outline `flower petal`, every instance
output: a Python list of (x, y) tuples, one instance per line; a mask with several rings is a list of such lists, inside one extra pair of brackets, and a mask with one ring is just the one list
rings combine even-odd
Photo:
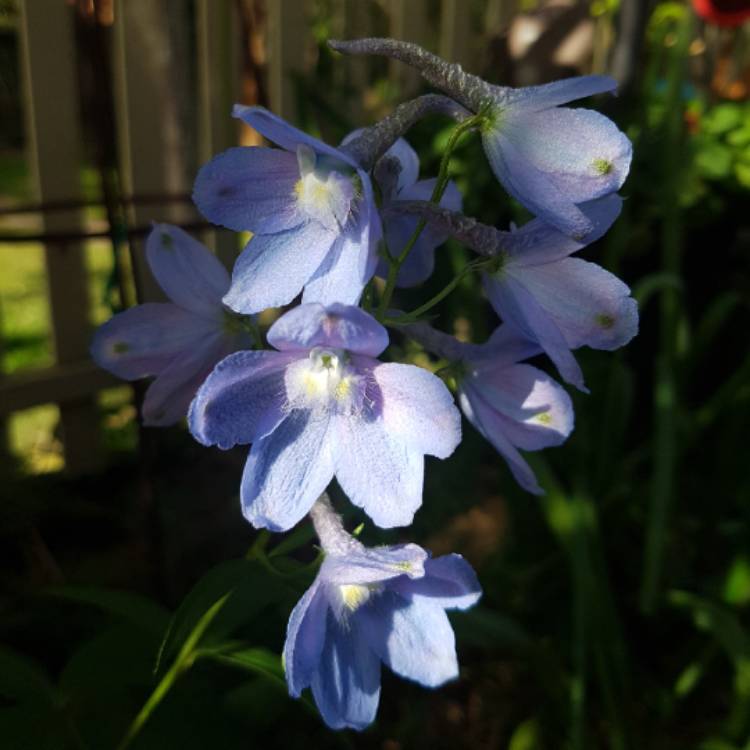
[(328, 582), (338, 584), (365, 584), (376, 583), (403, 577), (407, 579), (420, 578), (425, 574), (424, 564), (428, 558), (428, 553), (416, 544), (397, 545), (369, 548), (363, 546), (350, 548), (344, 555), (327, 555), (322, 565), (320, 575)]
[(157, 375), (165, 369), (177, 355), (192, 348), (195, 344), (216, 332), (216, 326), (214, 322), (171, 303), (149, 303), (136, 306), (116, 315), (97, 329), (92, 340), (91, 356), (100, 367), (125, 380), (135, 380), (148, 376)]
[(152, 272), (160, 286), (174, 303), (188, 310), (215, 318), (221, 318), (223, 311), (221, 299), (229, 288), (230, 278), (228, 272), (217, 258), (203, 245), (178, 227), (167, 224), (155, 224), (146, 242), (147, 259)]
[(284, 667), (289, 693), (292, 697), (299, 697), (302, 691), (311, 684), (312, 678), (318, 668), (326, 637), (326, 625), (328, 609), (328, 601), (319, 583), (320, 579), (316, 579), (294, 608), (289, 618), (283, 653)]
[(630, 289), (615, 276), (597, 265), (577, 258), (565, 258), (557, 262), (515, 270), (513, 274), (516, 278), (542, 306), (561, 332), (570, 348), (584, 346), (611, 351), (625, 345), (636, 335), (638, 328), (638, 315), (637, 304), (630, 294)]
[(142, 408), (143, 423), (148, 426), (166, 426), (176, 423), (187, 415), (190, 404), (197, 391), (216, 364), (227, 352), (227, 342), (218, 334), (213, 334), (175, 357), (150, 385), (146, 392)]
[[(493, 307), (507, 325), (517, 328), (523, 337), (537, 342), (554, 363), (563, 379), (583, 392), (588, 392), (585, 386), (581, 369), (571, 352), (569, 344), (553, 318), (540, 304), (535, 297), (523, 284), (506, 272), (500, 279), (483, 274), (483, 285)], [(523, 269), (524, 273), (530, 269)]]
[(584, 237), (593, 230), (591, 223), (571, 199), (554, 182), (550, 177), (531, 163), (520, 153), (504, 134), (496, 130), (490, 130), (482, 134), (483, 145), (492, 170), (500, 182), (510, 194), (537, 216), (566, 234), (578, 238)]
[(198, 392), (190, 408), (189, 424), (192, 435), (204, 445), (216, 445), (224, 450), (239, 444), (249, 444), (263, 437), (273, 430), (283, 420), (286, 395), (284, 380), (285, 368), (294, 358), (281, 353), (268, 351), (241, 351), (227, 357), (218, 364)]
[(424, 462), (421, 452), (389, 432), (383, 420), (378, 417), (376, 404), (374, 412), (366, 412), (362, 415), (336, 415), (335, 420), (335, 471), (336, 479), (353, 504), (363, 508), (377, 526), (384, 528), (409, 525), (422, 502)]
[(514, 112), (519, 111), (534, 112), (569, 103), (592, 95), (614, 91), (618, 85), (617, 81), (609, 76), (597, 75), (589, 75), (568, 78), (541, 85), (525, 87), (514, 89), (501, 88), (501, 94), (504, 99), (503, 106), (512, 107)]
[(505, 248), (510, 256), (508, 262), (520, 266), (538, 265), (562, 259), (579, 250), (603, 236), (609, 229), (619, 215), (622, 207), (622, 199), (616, 192), (599, 199), (579, 204), (578, 208), (591, 222), (593, 229), (580, 241), (573, 239), (541, 219), (534, 219), (508, 235)]
[(348, 155), (301, 131), (266, 109), (258, 106), (251, 106), (235, 105), (233, 109), (233, 116), (245, 122), (270, 141), (286, 150), (295, 154), (298, 146), (303, 145), (310, 147), (317, 153), (326, 155), (345, 163), (352, 167), (357, 168), (357, 163)]
[(425, 573), (423, 577), (410, 580), (403, 577), (388, 584), (390, 588), (405, 596), (419, 596), (428, 598), (431, 603), (446, 608), (466, 609), (476, 604), (482, 594), (482, 590), (473, 567), (460, 555), (454, 553), (436, 558), (428, 559), (425, 563)]
[(374, 721), (377, 711), (380, 693), (380, 661), (358, 628), (345, 628), (336, 621), (334, 616), (329, 610), (325, 642), (321, 655), (319, 666), (312, 679), (312, 691), (317, 706), (326, 724), (333, 729), (348, 728), (363, 730)]
[(398, 177), (397, 190), (400, 191), (409, 186), (413, 185), (417, 182), (419, 173), (419, 159), (417, 153), (409, 143), (403, 138), (398, 138), (386, 152), (384, 156), (394, 158), (399, 162), (401, 169)]
[(467, 418), (474, 426), (493, 446), (505, 460), (513, 476), (521, 487), (532, 494), (541, 495), (545, 493), (539, 485), (531, 468), (505, 435), (505, 430), (508, 420), (503, 419), (474, 392), (460, 391), (459, 396), (459, 402), (463, 411)]
[(544, 372), (525, 363), (495, 368), (488, 366), (481, 367), (474, 371), (473, 376), (462, 384), (465, 390), (476, 389), (485, 403), (508, 421), (504, 433), (514, 445), (525, 450), (535, 450), (562, 444), (573, 430), (574, 414), (571, 399), (565, 390)]
[(303, 222), (306, 218), (299, 210), (295, 190), (300, 174), (296, 155), (282, 150), (259, 147), (236, 147), (220, 153), (201, 168), (194, 184), (193, 199), (200, 212), (210, 221), (237, 231), (248, 231), (265, 234), (289, 230)]
[(453, 630), (442, 606), (426, 597), (404, 597), (390, 590), (385, 591), (355, 613), (355, 619), (365, 635), (366, 642), (392, 671), (405, 678), (413, 680), (427, 687), (436, 687), (458, 676), (459, 672)]
[(344, 349), (373, 357), (379, 355), (388, 345), (388, 334), (386, 329), (364, 310), (353, 306), (335, 303), (325, 306), (319, 303), (307, 303), (293, 308), (280, 317), (270, 328), (267, 335), (268, 342), (277, 349), (284, 351), (305, 351), (317, 346), (324, 346)]
[(336, 238), (335, 234), (328, 231), (315, 222), (309, 221), (296, 228), (270, 235), (255, 235), (237, 260), (233, 271), (231, 287), (224, 298), (224, 303), (237, 312), (248, 314), (256, 313), (268, 308), (287, 304), (296, 297), (324, 260)]
[(596, 111), (584, 109), (556, 108), (542, 112), (512, 116), (499, 126), (506, 141), (512, 143), (515, 152), (522, 161), (543, 173), (573, 203), (585, 202), (617, 191), (625, 181), (629, 170), (632, 154), (632, 144), (610, 119)]
[(373, 377), (382, 394), (382, 418), (385, 431), (416, 450), (443, 459), (451, 455), (461, 439), (460, 415), (447, 388), (441, 380), (430, 372), (414, 365), (387, 363), (378, 365), (371, 370)]
[(292, 411), (271, 433), (253, 443), (242, 477), (241, 498), (244, 516), (257, 528), (266, 528), (272, 531), (286, 531), (302, 519), (331, 481), (334, 472), (329, 437), (329, 419), (327, 415), (297, 409)]

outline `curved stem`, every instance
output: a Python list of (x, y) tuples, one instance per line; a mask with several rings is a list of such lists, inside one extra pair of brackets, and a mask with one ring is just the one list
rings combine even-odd
[[(438, 204), (443, 196), (449, 180), (449, 167), (452, 153), (462, 135), (476, 128), (485, 118), (481, 115), (475, 115), (465, 120), (456, 126), (450, 136), (441, 160), (438, 177), (429, 202)], [(384, 319), (394, 292), (399, 271), (419, 238), (426, 225), (426, 221), (422, 218), (399, 255), (390, 264), (385, 288), (378, 307), (377, 318), (382, 323)]]

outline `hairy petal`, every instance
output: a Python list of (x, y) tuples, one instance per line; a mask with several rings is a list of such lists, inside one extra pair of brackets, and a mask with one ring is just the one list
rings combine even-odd
[(336, 621), (334, 615), (329, 611), (325, 642), (321, 655), (319, 666), (312, 679), (312, 691), (317, 706), (326, 724), (333, 729), (348, 728), (363, 730), (375, 720), (380, 694), (380, 662), (359, 628), (346, 629)]
[(190, 408), (189, 425), (193, 436), (204, 445), (216, 445), (224, 450), (239, 444), (249, 444), (271, 432), (283, 420), (286, 395), (284, 380), (285, 369), (294, 357), (277, 352), (265, 351), (241, 351), (227, 357), (218, 364), (198, 392)]
[(237, 231), (250, 231), (263, 234), (285, 231), (301, 224), (306, 218), (299, 209), (295, 188), (301, 177), (296, 155), (282, 150), (259, 147), (236, 147), (219, 154), (201, 168), (194, 184), (193, 199), (200, 212), (210, 221)]
[(502, 455), (516, 480), (521, 487), (530, 493), (540, 495), (544, 493), (539, 485), (533, 472), (528, 464), (506, 436), (507, 420), (503, 418), (483, 401), (476, 391), (469, 390), (459, 392), (459, 401), (466, 417), (474, 426), (495, 448)]
[(335, 234), (326, 230), (315, 222), (309, 221), (296, 228), (270, 235), (257, 235), (252, 238), (236, 262), (233, 273), (231, 286), (223, 301), (235, 311), (247, 314), (256, 313), (268, 308), (287, 304), (296, 297), (324, 260), (336, 238)]
[(447, 388), (440, 379), (428, 371), (412, 365), (394, 363), (378, 364), (371, 372), (382, 394), (382, 419), (388, 435), (396, 436), (418, 451), (444, 459), (451, 455), (461, 439), (460, 415)]
[(235, 105), (233, 109), (233, 116), (245, 122), (270, 141), (284, 149), (295, 154), (300, 145), (306, 146), (312, 149), (317, 153), (332, 157), (354, 168), (358, 166), (347, 154), (334, 148), (294, 127), (263, 107)]
[(125, 380), (135, 380), (160, 373), (180, 354), (193, 348), (196, 343), (216, 333), (215, 322), (170, 303), (147, 303), (136, 306), (116, 315), (97, 329), (92, 340), (91, 351), (92, 358), (102, 368)]
[(329, 416), (305, 410), (293, 410), (271, 433), (253, 443), (242, 477), (241, 498), (244, 516), (257, 528), (267, 528), (272, 531), (286, 531), (301, 520), (328, 485), (334, 474), (329, 433)]
[(541, 85), (510, 89), (500, 87), (508, 107), (512, 107), (513, 111), (535, 112), (569, 103), (592, 95), (614, 91), (618, 85), (616, 80), (608, 76), (598, 75), (589, 75), (568, 78)]
[(388, 586), (404, 596), (415, 597), (426, 597), (432, 604), (445, 608), (467, 609), (477, 603), (482, 594), (482, 590), (473, 567), (460, 555), (454, 553), (425, 561), (425, 576), (413, 580), (400, 578)]
[(220, 318), (222, 314), (221, 299), (229, 287), (230, 277), (223, 265), (206, 247), (178, 227), (167, 224), (156, 224), (148, 237), (146, 244), (147, 259), (152, 272), (160, 286), (172, 301), (185, 309), (213, 318)]
[(356, 612), (357, 621), (366, 635), (366, 641), (388, 667), (397, 674), (428, 687), (435, 687), (457, 677), (459, 673), (453, 631), (443, 607), (425, 597), (403, 597), (391, 590), (387, 590)]
[(307, 303), (293, 308), (278, 319), (270, 328), (267, 335), (268, 342), (277, 349), (285, 351), (306, 351), (317, 346), (325, 346), (344, 349), (373, 357), (378, 355), (388, 346), (388, 334), (386, 329), (364, 310), (353, 306), (335, 303), (325, 306), (319, 303)]
[(557, 262), (518, 270), (517, 278), (530, 293), (538, 300), (564, 336), (570, 348), (585, 346), (605, 350), (614, 350), (628, 343), (637, 334), (638, 324), (637, 302), (630, 296), (630, 289), (615, 276), (597, 265), (577, 258), (566, 258)]
[(326, 624), (328, 612), (328, 601), (320, 586), (319, 579), (316, 579), (294, 608), (289, 618), (283, 653), (286, 678), (290, 696), (299, 697), (304, 689), (310, 685), (313, 677), (318, 668), (326, 637)]

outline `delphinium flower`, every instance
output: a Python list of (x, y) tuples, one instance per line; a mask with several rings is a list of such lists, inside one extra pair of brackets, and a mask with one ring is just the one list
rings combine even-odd
[(454, 636), (445, 609), (465, 609), (475, 604), (482, 593), (474, 571), (457, 553), (432, 559), (426, 551), (414, 544), (368, 548), (346, 533), (325, 496), (316, 503), (310, 514), (326, 555), (317, 576), (290, 616), (284, 650), (284, 665), (290, 694), (296, 698), (309, 686), (322, 717), (331, 728), (365, 729), (375, 718), (380, 696), (381, 662), (398, 675), (433, 688), (459, 676)]
[[(401, 138), (384, 154), (383, 161), (393, 160), (397, 166), (397, 176), (386, 169), (376, 171), (376, 177), (384, 173), (383, 179), (379, 180), (383, 212), (402, 201), (430, 200), (436, 184), (436, 178), (419, 180), (419, 160), (417, 154), (405, 139)], [(426, 227), (419, 235), (400, 270), (397, 279), (397, 286), (408, 287), (419, 285), (430, 277), (434, 269), (434, 250), (448, 238), (448, 233), (436, 227)], [(384, 235), (390, 254), (398, 256), (407, 245), (419, 222), (418, 218), (389, 211), (384, 221)], [(459, 212), (462, 206), (461, 194), (453, 181), (449, 181), (440, 202), (441, 206)], [(381, 259), (376, 274), (385, 278), (388, 274), (388, 265)]]
[(579, 206), (593, 229), (578, 242), (539, 219), (534, 219), (515, 231), (503, 232), (429, 204), (404, 204), (404, 208), (417, 213), (450, 233), (482, 255), (494, 258), (493, 268), (483, 271), (483, 285), (493, 307), (503, 320), (525, 337), (538, 343), (555, 364), (564, 380), (585, 391), (583, 374), (571, 350), (584, 346), (602, 350), (614, 350), (628, 343), (637, 332), (638, 324), (637, 302), (630, 296), (630, 289), (615, 276), (596, 264), (569, 256), (602, 236), (620, 213), (622, 200), (614, 194)]
[(614, 91), (618, 84), (611, 77), (596, 75), (571, 78), (543, 85), (520, 88), (497, 86), (464, 72), (459, 65), (449, 63), (414, 44), (388, 39), (361, 39), (350, 41), (330, 41), (331, 48), (347, 54), (377, 54), (400, 60), (416, 68), (424, 78), (471, 111), (484, 116), (481, 132), (483, 145), (493, 172), (508, 192), (536, 215), (570, 236), (582, 237), (592, 229), (579, 204), (604, 196), (619, 189), (627, 176), (632, 154), (632, 146), (629, 140), (608, 118), (592, 110), (559, 106), (591, 95)]
[(446, 387), (434, 374), (413, 365), (379, 362), (376, 358), (388, 345), (387, 331), (362, 309), (344, 305), (311, 303), (297, 306), (278, 319), (268, 331), (268, 341), (277, 351), (239, 352), (221, 361), (199, 391), (191, 407), (189, 421), (193, 435), (204, 444), (227, 449), (236, 444), (253, 443), (240, 486), (244, 515), (256, 526), (278, 531), (289, 529), (304, 516), (335, 475), (346, 494), (382, 528), (409, 524), (421, 503), (424, 454), (447, 458), (460, 440), (460, 416)]
[(420, 343), (428, 350), (450, 361), (447, 369), (455, 382), (460, 406), (466, 417), (505, 459), (515, 479), (523, 489), (535, 494), (543, 493), (533, 472), (518, 450), (535, 451), (562, 444), (571, 433), (574, 423), (573, 405), (570, 398), (563, 388), (544, 372), (521, 361), (541, 353), (539, 345), (522, 337), (508, 325), (499, 326), (486, 343), (479, 345), (462, 342), (423, 323), (406, 326), (406, 333)]
[(370, 178), (344, 150), (333, 148), (295, 128), (261, 107), (247, 107), (236, 105), (234, 114), (281, 148), (251, 147), (232, 148), (215, 157), (200, 170), (195, 183), (193, 197), (200, 211), (211, 221), (238, 231), (250, 231), (254, 235), (234, 266), (231, 288), (225, 298), (225, 303), (238, 312), (252, 313), (291, 302), (304, 288), (303, 302), (338, 302), (356, 304), (376, 265), (376, 247), (381, 234), (380, 222), (373, 198)]
[(156, 224), (146, 242), (147, 259), (153, 275), (171, 302), (141, 304), (116, 315), (96, 331), (90, 353), (99, 366), (126, 380), (156, 377), (146, 391), (142, 412), (144, 424), (152, 426), (163, 426), (175, 423), (186, 415), (190, 403), (198, 388), (217, 362), (232, 352), (253, 345), (250, 333), (253, 322), (225, 308), (221, 301), (230, 285), (229, 273), (209, 250), (178, 227), (166, 224)]

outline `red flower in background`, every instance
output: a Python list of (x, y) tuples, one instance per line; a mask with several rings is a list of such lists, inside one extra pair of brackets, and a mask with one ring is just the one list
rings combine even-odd
[(692, 0), (694, 9), (699, 16), (709, 23), (724, 27), (736, 27), (741, 25), (750, 18), (750, 0)]

